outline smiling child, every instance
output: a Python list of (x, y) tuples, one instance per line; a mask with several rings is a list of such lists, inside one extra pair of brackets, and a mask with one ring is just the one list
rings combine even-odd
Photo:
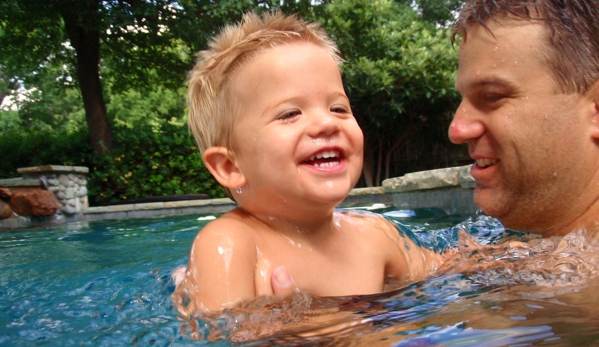
[(206, 225), (197, 236), (192, 246), (187, 270), (173, 297), (182, 312), (220, 310), (242, 300), (264, 295), (272, 295), (271, 276), (276, 266), (284, 266), (300, 290), (321, 296), (336, 296), (382, 292), (385, 280), (413, 281), (425, 278), (443, 262), (443, 257), (435, 252), (418, 247), (408, 238), (399, 234), (395, 226), (379, 215), (335, 210), (358, 181), (362, 169), (363, 135), (353, 115), (343, 86), (339, 67), (341, 60), (336, 46), (318, 25), (305, 22), (295, 17), (276, 13), (263, 15), (247, 14), (239, 24), (228, 27), (212, 41), (209, 50), (200, 52), (198, 62), (190, 74), (188, 88), (189, 122), (201, 152), (206, 167), (237, 203), (237, 208)]

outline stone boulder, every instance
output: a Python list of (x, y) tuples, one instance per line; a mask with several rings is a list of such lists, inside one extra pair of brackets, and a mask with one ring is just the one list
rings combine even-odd
[(0, 219), (5, 219), (13, 216), (13, 212), (11, 208), (7, 203), (2, 200), (0, 200)]
[(8, 203), (14, 212), (22, 216), (50, 216), (55, 214), (59, 208), (56, 198), (51, 191), (35, 189), (37, 190), (16, 190), (11, 192), (12, 194)]

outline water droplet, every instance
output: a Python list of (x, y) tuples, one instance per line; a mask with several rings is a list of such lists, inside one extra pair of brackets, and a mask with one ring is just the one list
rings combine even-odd
[(504, 58), (502, 58), (501, 61), (503, 63), (505, 63), (506, 59)]
[(480, 75), (481, 71), (479, 69), (477, 72), (476, 70), (476, 75)]
[(548, 119), (549, 117), (548, 113), (547, 115), (546, 113), (544, 116), (544, 119)]
[(327, 187), (332, 188), (333, 188), (334, 185), (332, 181), (327, 181), (326, 183)]
[(493, 52), (497, 51), (498, 49), (497, 45), (496, 47), (493, 48)]
[(493, 64), (492, 67), (495, 68), (496, 68), (497, 64)]
[(514, 61), (513, 65), (517, 65), (518, 63), (517, 59), (516, 61)]

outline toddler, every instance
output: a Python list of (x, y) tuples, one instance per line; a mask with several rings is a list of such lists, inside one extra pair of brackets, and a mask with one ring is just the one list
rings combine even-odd
[(358, 212), (342, 212), (334, 209), (342, 202), (359, 179), (362, 169), (363, 135), (353, 115), (343, 87), (339, 66), (342, 60), (336, 46), (318, 25), (278, 13), (261, 16), (251, 13), (245, 15), (239, 24), (225, 28), (210, 44), (210, 49), (200, 52), (198, 62), (190, 74), (188, 85), (189, 124), (200, 149), (205, 165), (239, 207), (206, 225), (193, 242), (188, 265), (175, 290), (174, 299), (181, 312), (220, 310), (242, 300), (273, 293), (271, 282), (274, 269), (284, 267), (300, 290), (321, 296), (339, 296), (382, 292), (385, 280), (413, 281), (425, 278), (443, 262), (442, 255), (420, 247), (398, 232), (394, 225), (381, 216)]

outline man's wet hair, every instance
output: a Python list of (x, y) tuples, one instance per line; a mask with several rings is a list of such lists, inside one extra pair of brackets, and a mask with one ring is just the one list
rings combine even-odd
[(453, 27), (453, 34), (452, 39), (455, 44), (459, 36), (466, 43), (469, 28), (473, 25), (480, 25), (492, 34), (488, 26), (489, 21), (493, 21), (501, 25), (504, 19), (532, 21), (543, 25), (545, 29), (544, 43), (546, 44), (545, 61), (554, 78), (560, 92), (565, 93), (585, 93), (599, 78), (599, 0), (466, 0)]

